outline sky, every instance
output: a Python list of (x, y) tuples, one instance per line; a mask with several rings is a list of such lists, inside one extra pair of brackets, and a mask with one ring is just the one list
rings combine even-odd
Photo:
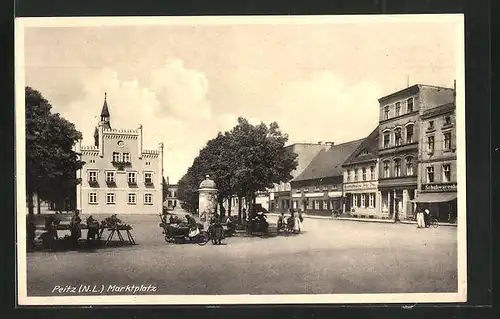
[(254, 123), (277, 121), (282, 131), (289, 135), (289, 143), (328, 141), (340, 143), (365, 137), (377, 126), (379, 113), (378, 98), (417, 83), (452, 87), (457, 74), (456, 65), (457, 54), (456, 25), (448, 20), (435, 19), (424, 22), (309, 23), (299, 24), (292, 22), (255, 24), (249, 19), (244, 23), (199, 23), (132, 25), (111, 26), (76, 26), (26, 27), (24, 33), (25, 84), (41, 92), (57, 112), (70, 121), (83, 133), (83, 145), (91, 145), (106, 91), (112, 128), (136, 128), (139, 123), (144, 126), (144, 148), (157, 149), (159, 141), (164, 143), (164, 174), (173, 184), (183, 176), (204, 144), (219, 132), (229, 130), (236, 125), (237, 116), (245, 117)]

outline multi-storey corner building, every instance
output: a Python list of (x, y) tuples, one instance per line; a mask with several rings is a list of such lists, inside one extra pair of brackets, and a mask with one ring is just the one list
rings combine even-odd
[(378, 163), (378, 152), (379, 128), (377, 127), (358, 147), (341, 166), (344, 168), (343, 181), (344, 200), (343, 213), (349, 213), (356, 217), (381, 218), (389, 217), (381, 212), (381, 195), (378, 189), (378, 176), (379, 172)]
[(81, 154), (81, 158), (85, 163), (82, 169), (77, 172), (81, 182), (77, 187), (77, 208), (84, 214), (158, 214), (162, 212), (163, 199), (162, 192), (163, 152), (163, 146), (161, 142), (157, 150), (143, 150), (143, 129), (141, 124), (135, 129), (115, 129), (111, 127), (110, 116), (107, 101), (105, 97), (99, 122), (94, 135), (94, 145), (88, 146), (77, 145), (76, 151)]
[(343, 195), (343, 170), (342, 165), (347, 159), (357, 148), (361, 144), (364, 139), (353, 141), (331, 146), (330, 148), (321, 150), (300, 174), (291, 181), (291, 190), (292, 204), (294, 209), (302, 209), (309, 214), (330, 215), (333, 210), (342, 211)]
[(417, 84), (386, 96), (379, 99), (380, 109), (379, 132), (379, 189), (382, 197), (381, 206), (382, 212), (395, 220), (412, 218), (414, 211), (410, 201), (416, 197), (418, 183), (417, 179), (418, 173), (420, 125), (420, 111), (448, 103), (453, 101), (453, 90), (449, 88)]
[[(320, 151), (329, 149), (335, 143), (331, 142), (320, 142), (316, 143), (294, 143), (285, 147), (298, 155), (297, 159), (298, 165), (291, 173), (292, 178), (294, 178), (301, 174)], [(266, 194), (269, 194), (269, 211), (285, 212), (292, 208), (291, 197), (291, 186), (290, 181), (287, 182), (283, 182), (279, 184), (275, 184), (273, 188), (268, 190)], [(293, 208), (297, 209), (297, 204)]]
[(449, 103), (445, 103), (438, 105), (423, 105), (421, 109), (420, 136), (420, 161), (417, 198), (414, 200), (422, 209), (427, 208), (442, 222), (456, 222), (457, 212), (457, 167), (456, 144), (456, 123), (455, 119), (456, 109), (455, 101), (454, 100)]

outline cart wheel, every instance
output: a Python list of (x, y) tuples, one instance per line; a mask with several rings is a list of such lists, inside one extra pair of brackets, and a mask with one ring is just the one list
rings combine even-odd
[(203, 231), (198, 235), (198, 239), (197, 241), (198, 245), (202, 246), (204, 245), (210, 240), (209, 235), (207, 232)]

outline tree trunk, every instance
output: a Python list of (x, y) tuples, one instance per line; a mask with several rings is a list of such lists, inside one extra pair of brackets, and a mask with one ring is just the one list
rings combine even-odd
[(242, 218), (242, 198), (240, 197), (238, 197), (238, 219), (241, 220)]
[(29, 191), (28, 191), (27, 195), (28, 203), (28, 212), (31, 217), (34, 213), (33, 198), (33, 192)]
[(37, 194), (37, 214), (41, 214), (41, 200), (39, 196)]

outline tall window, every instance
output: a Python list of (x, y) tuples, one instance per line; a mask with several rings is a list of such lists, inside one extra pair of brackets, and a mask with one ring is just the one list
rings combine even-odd
[(98, 202), (97, 197), (97, 193), (95, 192), (91, 192), (93, 193), (89, 193), (89, 204), (97, 204)]
[(354, 170), (355, 174), (355, 181), (358, 181), (359, 179), (358, 169), (356, 169)]
[(357, 194), (353, 194), (353, 207), (358, 207), (358, 196)]
[(128, 153), (123, 153), (123, 162), (128, 163), (130, 162), (130, 154)]
[(117, 152), (113, 152), (113, 162), (119, 162), (120, 160), (120, 154)]
[(328, 209), (327, 205), (328, 207), (328, 201), (324, 200), (326, 201), (323, 201), (323, 210), (327, 210)]
[(406, 126), (406, 143), (413, 143), (414, 129), (414, 125), (412, 124)]
[(319, 210), (320, 208), (320, 200), (316, 200), (315, 199), (314, 204), (315, 209)]
[(401, 115), (401, 103), (399, 102), (397, 102), (395, 106), (395, 116), (397, 116)]
[(106, 182), (109, 183), (114, 183), (115, 181), (115, 176), (114, 172), (106, 172)]
[(352, 177), (351, 170), (347, 170), (347, 180), (348, 182), (352, 181)]
[(383, 140), (383, 144), (384, 148), (389, 148), (390, 146), (390, 134), (388, 133), (384, 133)]
[(384, 119), (389, 119), (389, 106), (385, 106), (384, 109)]
[(128, 196), (128, 204), (136, 204), (136, 194), (134, 193), (129, 193)]
[(386, 178), (390, 177), (389, 165), (389, 161), (385, 161), (383, 165), (384, 165), (383, 167), (384, 173), (384, 177)]
[(367, 178), (366, 173), (366, 169), (364, 166), (362, 169), (362, 177), (363, 181), (366, 181), (366, 176)]
[(451, 150), (451, 132), (447, 132), (443, 134), (444, 136), (444, 150)]
[(434, 129), (434, 121), (429, 121), (428, 124), (428, 129), (430, 130)]
[(375, 166), (371, 166), (370, 168), (371, 176), (371, 180), (375, 180), (376, 178)]
[(445, 119), (445, 125), (451, 125), (451, 117), (450, 116), (446, 116)]
[(407, 157), (406, 160), (406, 175), (411, 176), (413, 175), (413, 158), (411, 157)]
[(433, 166), (429, 166), (428, 168), (427, 166), (427, 183), (433, 183), (434, 181), (434, 168)]
[(144, 196), (144, 204), (152, 204), (153, 202), (152, 198), (152, 194), (150, 193), (146, 193)]
[(402, 139), (401, 128), (396, 128), (395, 131), (394, 136), (395, 134), (395, 145), (398, 146), (402, 144)]
[(128, 183), (134, 185), (132, 184), (136, 184), (136, 173), (134, 172), (128, 172)]
[(428, 139), (427, 143), (428, 145), (427, 144), (428, 153), (432, 154), (433, 152), (434, 154), (434, 136), (428, 136), (427, 141)]
[(115, 194), (113, 193), (107, 193), (106, 196), (106, 204), (115, 204)]
[(375, 202), (375, 195), (374, 193), (370, 193), (369, 196), (369, 207), (372, 208), (376, 206), (374, 206)]
[(413, 112), (413, 107), (414, 109), (413, 102), (413, 98), (409, 98), (408, 100), (407, 98), (407, 111), (408, 113)]
[(144, 182), (147, 184), (152, 184), (153, 180), (152, 182), (152, 173), (150, 172), (145, 172), (144, 175)]
[(443, 182), (450, 182), (451, 180), (451, 169), (450, 164), (444, 164), (443, 167), (442, 171), (443, 173)]
[(396, 177), (402, 176), (401, 175), (401, 160), (399, 159), (395, 159), (394, 162), (394, 173)]
[(97, 182), (97, 171), (89, 171), (88, 174), (88, 181), (91, 182)]
[(366, 204), (365, 198), (365, 194), (361, 194), (361, 207), (366, 207), (365, 202)]

